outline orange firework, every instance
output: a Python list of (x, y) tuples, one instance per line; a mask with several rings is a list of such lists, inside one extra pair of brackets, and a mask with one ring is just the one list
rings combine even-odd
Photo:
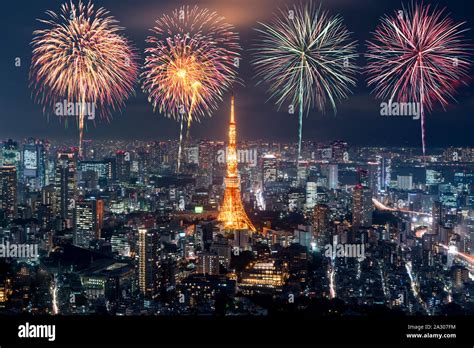
[[(85, 112), (98, 108), (102, 117), (108, 118), (112, 110), (122, 107), (127, 97), (133, 93), (133, 86), (138, 74), (137, 57), (136, 52), (127, 39), (119, 33), (122, 29), (114, 18), (104, 8), (94, 9), (94, 5), (90, 2), (86, 5), (80, 1), (76, 6), (72, 1), (62, 5), (59, 14), (47, 10), (48, 20), (38, 20), (48, 28), (34, 31), (32, 44), (33, 54), (30, 72), (30, 85), (35, 88), (35, 100), (43, 105), (43, 112), (50, 112), (52, 108), (58, 116), (77, 116), (80, 131), (79, 146), (79, 156), (82, 157), (82, 147), (84, 120), (86, 116), (93, 120), (94, 114)], [(56, 111), (63, 105), (67, 108), (60, 114)]]
[(236, 79), (240, 47), (238, 43), (238, 35), (234, 32), (233, 27), (225, 22), (223, 17), (205, 9), (182, 7), (173, 11), (172, 15), (165, 15), (156, 21), (156, 26), (152, 29), (153, 35), (147, 38), (147, 43), (152, 45), (145, 50), (146, 55), (143, 76), (143, 90), (149, 95), (149, 99), (155, 110), (158, 106), (159, 112), (180, 122), (180, 138), (178, 154), (178, 172), (180, 165), (183, 122), (187, 119), (188, 131), (192, 121), (198, 120), (203, 116), (210, 116), (216, 108), (224, 93)]

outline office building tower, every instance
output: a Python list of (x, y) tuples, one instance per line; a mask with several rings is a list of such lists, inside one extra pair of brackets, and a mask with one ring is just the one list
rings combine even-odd
[(239, 248), (241, 250), (250, 250), (250, 235), (248, 230), (236, 230), (234, 233), (234, 246)]
[(328, 165), (328, 188), (332, 190), (337, 189), (338, 185), (338, 165), (336, 164), (332, 164)]
[(366, 188), (370, 188), (369, 175), (369, 171), (361, 168), (358, 168), (357, 171), (357, 181), (358, 185), (359, 185)]
[(17, 172), (15, 166), (2, 166), (0, 169), (0, 208), (2, 211), (5, 218), (10, 220), (15, 218), (17, 213), (18, 204), (17, 189)]
[(413, 176), (411, 175), (398, 175), (397, 178), (397, 186), (399, 190), (403, 190), (405, 191), (412, 190), (413, 186)]
[(104, 204), (103, 200), (90, 199), (76, 202), (75, 210), (74, 239), (74, 244), (86, 248), (90, 248), (90, 242), (100, 238), (101, 229), (103, 225), (104, 211)]
[(146, 298), (153, 298), (157, 296), (159, 292), (159, 264), (160, 242), (158, 233), (141, 227), (138, 232), (139, 238), (138, 242), (139, 268), (139, 288), (142, 295)]
[(271, 154), (267, 154), (263, 156), (263, 180), (264, 184), (265, 184), (269, 182), (275, 182), (277, 179), (277, 159), (275, 155)]
[(118, 181), (123, 182), (127, 182), (130, 180), (131, 176), (131, 157), (130, 152), (124, 151), (117, 151), (116, 154), (116, 177)]
[(47, 170), (48, 165), (47, 154), (47, 148), (45, 142), (33, 139), (29, 139), (23, 147), (22, 158), (22, 176), (25, 183), (33, 190), (40, 190), (48, 183)]
[(0, 149), (0, 166), (14, 166), (16, 169), (16, 173), (18, 177), (21, 169), (21, 152), (17, 142), (10, 139), (1, 144)]
[(54, 199), (54, 213), (66, 220), (69, 226), (72, 226), (74, 215), (74, 209), (76, 201), (77, 187), (77, 183), (76, 162), (74, 153), (57, 153), (54, 183), (54, 188), (55, 192)]
[(313, 216), (313, 231), (315, 238), (319, 238), (325, 235), (327, 230), (329, 227), (329, 208), (327, 205), (323, 204), (318, 204), (314, 207)]
[(196, 272), (197, 274), (218, 275), (219, 275), (219, 256), (213, 252), (200, 252), (198, 255), (197, 271)]
[(439, 238), (441, 230), (442, 218), (443, 211), (441, 202), (437, 201), (434, 201), (432, 207), (432, 218), (431, 233), (437, 237), (438, 238)]
[(384, 156), (379, 156), (381, 155), (377, 156), (378, 170), (378, 189), (382, 191), (384, 191), (389, 187), (391, 180), (391, 158)]
[(353, 226), (356, 230), (361, 227), (370, 227), (372, 224), (372, 214), (373, 210), (372, 197), (372, 193), (370, 189), (362, 187), (361, 185), (358, 185), (354, 188), (353, 195), (352, 213), (353, 217)]
[(332, 160), (337, 163), (347, 161), (348, 157), (348, 145), (346, 142), (340, 141), (336, 141), (331, 144), (332, 156)]
[(316, 182), (307, 182), (306, 185), (306, 209), (309, 210), (313, 209), (317, 202), (317, 191), (318, 187)]

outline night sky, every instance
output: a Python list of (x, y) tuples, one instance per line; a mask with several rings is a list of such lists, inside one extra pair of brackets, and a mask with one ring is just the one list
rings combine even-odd
[[(140, 51), (142, 63), (145, 39), (156, 18), (183, 4), (195, 4), (215, 10), (235, 26), (240, 35), (243, 54), (240, 70), (240, 77), (244, 82), (244, 86), (235, 86), (238, 137), (244, 140), (255, 140), (259, 139), (297, 142), (297, 114), (288, 115), (286, 110), (278, 111), (272, 102), (266, 102), (268, 97), (263, 86), (255, 87), (254, 73), (249, 63), (250, 55), (249, 49), (254, 45), (257, 36), (254, 30), (258, 21), (268, 21), (276, 11), (278, 6), (285, 6), (291, 1), (257, 0), (204, 0), (200, 1), (152, 0), (94, 0), (95, 6), (105, 6), (125, 29), (125, 34)], [(7, 1), (2, 2), (0, 23), (2, 27), (0, 105), (0, 139), (33, 137), (48, 138), (77, 138), (77, 128), (73, 121), (67, 129), (54, 115), (49, 118), (44, 116), (39, 105), (34, 104), (28, 84), (28, 72), (31, 59), (31, 42), (33, 30), (42, 27), (36, 18), (46, 18), (45, 11), (49, 9), (57, 11), (62, 1)], [(380, 117), (380, 101), (375, 100), (366, 86), (364, 77), (359, 75), (358, 86), (351, 97), (338, 105), (338, 112), (335, 117), (329, 107), (324, 115), (313, 109), (304, 121), (303, 139), (323, 142), (342, 139), (353, 145), (420, 146), (420, 123), (407, 117)], [(121, 113), (114, 114), (111, 121), (88, 125), (85, 139), (141, 139), (148, 140), (177, 138), (178, 124), (155, 113), (137, 84), (136, 95), (130, 98)], [(457, 101), (444, 112), (440, 106), (427, 116), (427, 147), (456, 145), (461, 146), (474, 146), (472, 134), (474, 123), (471, 110), (474, 106), (474, 84), (472, 80), (469, 87), (462, 87), (456, 97)], [(401, 1), (357, 0), (324, 0), (321, 5), (333, 14), (340, 13), (344, 18), (346, 25), (358, 42), (359, 64), (364, 65), (365, 40), (369, 39), (381, 16), (401, 8)], [(199, 138), (225, 139), (229, 112), (229, 95), (211, 118), (202, 119), (201, 124), (193, 124), (192, 137)], [(440, 7), (446, 7), (456, 21), (466, 21), (466, 28), (474, 28), (474, 2), (460, 1), (424, 1)], [(22, 66), (17, 69), (14, 65), (15, 56), (21, 58)], [(466, 35), (474, 44), (474, 33), (471, 29)]]

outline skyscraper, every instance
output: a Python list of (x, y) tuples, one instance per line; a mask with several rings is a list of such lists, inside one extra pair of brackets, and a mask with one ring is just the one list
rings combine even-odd
[(139, 288), (141, 293), (147, 298), (153, 298), (158, 295), (159, 289), (159, 235), (154, 231), (150, 231), (144, 228), (140, 228), (138, 232), (139, 234), (138, 252), (139, 256)]
[(317, 238), (324, 236), (329, 226), (329, 208), (327, 205), (323, 204), (319, 204), (314, 207), (313, 218), (313, 228), (314, 236)]
[(391, 179), (391, 158), (385, 157), (387, 156), (377, 156), (378, 168), (378, 189), (384, 191), (389, 187)]
[(362, 186), (365, 187), (370, 187), (369, 176), (369, 174), (367, 170), (360, 168), (358, 168), (357, 171), (357, 183)]
[(263, 158), (263, 183), (265, 184), (269, 182), (275, 182), (277, 179), (277, 159), (275, 155), (271, 154), (266, 154)]
[(369, 185), (368, 186), (372, 191), (375, 196), (378, 192), (378, 163), (376, 162), (368, 162), (368, 167), (367, 171), (368, 177), (368, 181)]
[(309, 168), (309, 163), (306, 161), (300, 160), (298, 161), (297, 172), (297, 176), (296, 181), (297, 187), (301, 187), (300, 188), (305, 186), (308, 178)]
[(198, 254), (198, 258), (197, 267), (196, 273), (200, 274), (219, 275), (219, 257), (216, 253), (210, 252), (202, 252)]
[(338, 185), (338, 165), (336, 164), (330, 164), (328, 167), (328, 188), (331, 189), (337, 189)]
[(440, 234), (440, 229), (442, 221), (442, 206), (441, 202), (437, 201), (434, 201), (432, 207), (432, 229), (431, 233), (437, 237), (438, 238)]
[(17, 209), (17, 172), (15, 166), (4, 166), (0, 168), (0, 208), (4, 214), (7, 219), (12, 219), (16, 217)]
[(121, 151), (117, 151), (116, 156), (116, 176), (118, 181), (126, 182), (130, 180), (131, 172), (131, 165), (130, 154), (129, 152)]
[(307, 210), (313, 209), (317, 202), (317, 193), (318, 187), (316, 182), (314, 182), (310, 181), (306, 183), (306, 202), (305, 206)]
[(399, 190), (411, 190), (413, 187), (413, 177), (410, 173), (410, 175), (398, 175), (397, 178), (397, 186)]
[(338, 162), (346, 161), (348, 148), (348, 144), (346, 142), (340, 141), (336, 141), (331, 144), (332, 153), (332, 157), (333, 161)]
[(22, 175), (24, 182), (34, 190), (41, 190), (47, 183), (47, 149), (44, 141), (32, 139), (28, 139), (27, 143), (23, 145), (22, 160)]
[(0, 166), (15, 166), (17, 175), (19, 175), (20, 171), (21, 153), (17, 142), (10, 139), (4, 142), (0, 148), (1, 149), (0, 154)]
[(55, 194), (54, 197), (54, 212), (62, 218), (67, 220), (69, 226), (72, 226), (74, 215), (74, 209), (76, 201), (77, 180), (76, 175), (76, 163), (74, 153), (58, 153), (57, 155), (55, 172), (54, 189)]
[(372, 225), (372, 195), (371, 190), (360, 185), (358, 185), (354, 188), (353, 195), (353, 207), (352, 211), (353, 217), (353, 225), (354, 229), (358, 229), (360, 227), (368, 227)]
[(100, 232), (103, 224), (104, 206), (103, 201), (101, 200), (90, 199), (76, 202), (75, 209), (75, 217), (74, 244), (82, 247), (89, 248), (91, 240), (92, 241), (100, 238)]
[(237, 165), (236, 132), (236, 126), (234, 110), (234, 96), (231, 97), (231, 114), (229, 128), (229, 142), (227, 156), (227, 172), (225, 180), (225, 189), (223, 202), (217, 218), (224, 230), (248, 229), (254, 231), (256, 231), (255, 227), (248, 217), (244, 209), (241, 198), (240, 187), (240, 182)]

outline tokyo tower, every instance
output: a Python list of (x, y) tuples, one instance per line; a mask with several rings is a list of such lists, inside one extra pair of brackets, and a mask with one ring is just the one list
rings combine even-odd
[(234, 111), (234, 97), (232, 94), (231, 103), (231, 115), (229, 127), (229, 141), (227, 155), (227, 171), (225, 181), (225, 187), (224, 198), (217, 218), (224, 230), (232, 230), (247, 229), (252, 231), (256, 231), (256, 229), (248, 217), (244, 209), (241, 198), (240, 189), (240, 181), (238, 173), (238, 168), (236, 142), (236, 125)]

